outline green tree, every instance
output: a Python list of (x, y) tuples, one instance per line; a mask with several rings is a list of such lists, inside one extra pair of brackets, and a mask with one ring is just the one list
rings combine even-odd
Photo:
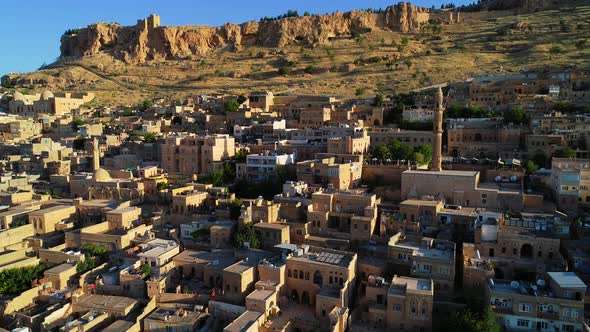
[(564, 147), (555, 151), (555, 152), (553, 155), (553, 157), (560, 158), (576, 158), (576, 152), (573, 148), (569, 147)]
[(508, 123), (521, 124), (527, 124), (528, 122), (528, 117), (525, 112), (521, 109), (519, 108), (515, 108), (517, 109), (512, 109), (504, 112), (503, 115), (504, 122)]
[(529, 174), (533, 173), (539, 169), (539, 166), (532, 160), (528, 160), (525, 167), (528, 174), (529, 172)]
[(397, 160), (406, 160), (411, 159), (412, 154), (414, 150), (411, 145), (403, 144), (398, 140), (391, 140), (387, 145), (388, 148), (392, 157), (392, 159)]
[(73, 119), (73, 121), (71, 123), (72, 128), (74, 131), (78, 131), (80, 126), (84, 125), (86, 122), (84, 120), (76, 118), (77, 119)]
[(128, 117), (133, 115), (133, 110), (129, 108), (126, 108), (123, 112), (123, 116)]
[(364, 95), (366, 91), (364, 88), (357, 88), (355, 91), (355, 96), (360, 97)]
[(304, 16), (310, 16), (311, 15), (309, 11), (305, 11), (303, 15)]
[(375, 106), (379, 107), (383, 106), (384, 102), (384, 98), (383, 94), (379, 93), (377, 93), (375, 97), (373, 102), (373, 106)]
[(171, 187), (169, 183), (167, 182), (161, 182), (157, 183), (157, 189), (158, 191), (167, 189)]
[(40, 265), (17, 268), (12, 268), (4, 270), (0, 272), (0, 294), (7, 295), (17, 295), (31, 288), (31, 284), (33, 280), (43, 277), (43, 272), (49, 267), (43, 264), (38, 264)]
[(379, 144), (381, 145), (377, 145), (371, 146), (370, 151), (370, 155), (374, 158), (381, 160), (391, 159), (391, 155), (390, 151), (386, 145), (385, 145)]
[(144, 141), (146, 143), (152, 143), (156, 142), (157, 138), (155, 134), (153, 133), (147, 133), (143, 135)]
[(148, 276), (152, 275), (151, 274), (151, 265), (147, 263), (140, 265), (140, 270), (142, 271), (143, 275)]
[(550, 47), (549, 51), (551, 55), (556, 55), (563, 52), (563, 50), (564, 50), (562, 46), (558, 45), (555, 44)]
[(413, 64), (411, 59), (407, 58), (404, 61), (404, 63), (407, 67), (409, 70), (412, 66), (412, 64)]
[(489, 306), (480, 315), (468, 309), (460, 311), (455, 311), (444, 320), (440, 329), (440, 331), (471, 332), (500, 332), (500, 327), (496, 320), (495, 314)]
[(580, 50), (584, 49), (587, 43), (587, 40), (585, 39), (581, 39), (575, 42), (575, 44), (576, 48)]
[(234, 160), (239, 163), (243, 163), (246, 162), (247, 156), (247, 151), (243, 149), (241, 149), (237, 151), (234, 156)]
[(203, 178), (204, 183), (213, 184), (211, 185), (217, 186), (221, 185), (223, 182), (223, 170), (214, 170), (209, 172), (208, 172), (204, 179)]
[(76, 271), (80, 274), (82, 274), (95, 268), (96, 266), (96, 262), (94, 257), (86, 255), (86, 257), (84, 261), (79, 261), (76, 265)]
[(152, 107), (153, 105), (153, 101), (148, 99), (147, 99), (142, 102), (142, 106), (143, 110), (146, 110)]
[(425, 164), (424, 159), (424, 155), (419, 152), (413, 152), (410, 159), (411, 160), (419, 165), (423, 165)]
[(241, 214), (241, 208), (243, 204), (243, 201), (239, 199), (236, 199), (229, 203), (230, 220), (238, 220)]
[(433, 151), (432, 149), (432, 145), (427, 145), (425, 144), (415, 148), (415, 152), (416, 152), (420, 153), (423, 157), (423, 161), (422, 165), (427, 165), (431, 163), (432, 161), (432, 155)]
[(231, 99), (227, 101), (226, 101), (224, 105), (224, 110), (228, 112), (235, 112), (239, 110), (240, 104), (236, 99)]
[(401, 44), (405, 46), (407, 46), (409, 43), (409, 38), (407, 37), (403, 37), (401, 41)]
[(247, 101), (248, 99), (247, 97), (243, 95), (239, 95), (237, 98), (237, 101), (240, 105)]
[(244, 243), (249, 243), (250, 248), (260, 248), (260, 241), (259, 237), (254, 228), (253, 223), (247, 223), (240, 226), (234, 234), (233, 239), (233, 245), (237, 248), (242, 248), (244, 245)]
[(87, 243), (89, 244), (85, 244), (80, 247), (81, 251), (91, 256), (100, 257), (104, 257), (106, 256), (108, 252), (105, 246), (98, 244), (93, 244)]

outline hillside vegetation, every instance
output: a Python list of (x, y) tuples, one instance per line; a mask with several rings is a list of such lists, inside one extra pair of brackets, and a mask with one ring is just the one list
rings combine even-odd
[(254, 90), (270, 90), (276, 93), (334, 94), (370, 96), (378, 92), (389, 94), (407, 91), (445, 82), (462, 80), (472, 76), (505, 74), (527, 71), (543, 71), (549, 68), (569, 68), (588, 69), (590, 56), (590, 6), (590, 1), (578, 1), (576, 6), (561, 6), (561, 8), (517, 15), (513, 12), (486, 12), (465, 14), (462, 24), (448, 25), (431, 24), (423, 28), (421, 32), (404, 34), (390, 31), (376, 30), (346, 38), (336, 38), (321, 45), (303, 46), (296, 45), (279, 48), (247, 47), (235, 50), (217, 50), (200, 57), (190, 57), (180, 60), (153, 61), (142, 64), (128, 64), (103, 54), (77, 60), (59, 61), (48, 69), (13, 77), (36, 80), (42, 84), (30, 86), (25, 85), (18, 88), (81, 91), (93, 91), (98, 95), (96, 104), (133, 104), (152, 97), (178, 98), (189, 94), (214, 93), (239, 94)]

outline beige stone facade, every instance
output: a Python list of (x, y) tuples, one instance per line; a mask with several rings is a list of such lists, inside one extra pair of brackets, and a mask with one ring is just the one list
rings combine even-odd
[(161, 151), (162, 169), (167, 172), (172, 173), (197, 174), (205, 174), (212, 170), (221, 169), (221, 162), (234, 156), (235, 152), (235, 142), (234, 138), (228, 135), (214, 135), (205, 137), (187, 136), (179, 136), (167, 138), (165, 142), (161, 147)]

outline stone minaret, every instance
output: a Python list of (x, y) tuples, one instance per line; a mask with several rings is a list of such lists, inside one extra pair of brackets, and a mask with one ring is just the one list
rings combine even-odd
[(92, 150), (93, 156), (93, 172), (96, 172), (100, 167), (100, 156), (98, 138), (96, 137), (94, 137), (92, 146), (93, 146)]
[(434, 112), (433, 127), (433, 153), (432, 164), (431, 171), (442, 171), (442, 144), (443, 122), (443, 96), (442, 89), (439, 87), (436, 93), (435, 101), (436, 103), (436, 108)]

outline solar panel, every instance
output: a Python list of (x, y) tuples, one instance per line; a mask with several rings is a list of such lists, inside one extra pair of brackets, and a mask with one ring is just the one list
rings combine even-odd
[(320, 252), (322, 253), (319, 253), (316, 259), (317, 261), (324, 262), (330, 264), (335, 264), (335, 265), (339, 264), (342, 259), (343, 257), (344, 259), (344, 255), (332, 253), (324, 252)]

